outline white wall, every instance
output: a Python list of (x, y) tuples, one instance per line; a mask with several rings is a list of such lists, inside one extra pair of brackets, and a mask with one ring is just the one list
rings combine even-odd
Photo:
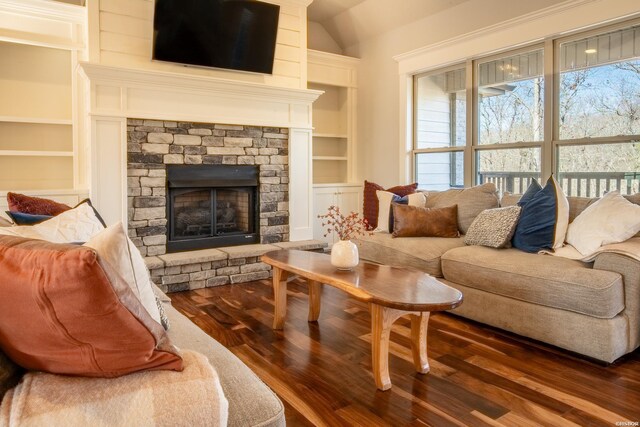
[(310, 49), (337, 54), (343, 54), (343, 50), (333, 37), (332, 37), (320, 23), (312, 21), (308, 21), (307, 47)]
[(309, 1), (301, 0), (287, 1), (275, 0), (267, 1), (280, 5), (280, 12), (273, 75), (264, 75), (231, 71), (205, 69), (151, 61), (153, 29), (153, 1), (145, 0), (93, 0), (88, 3), (90, 62), (108, 65), (158, 71), (165, 71), (244, 81), (291, 88), (306, 88), (306, 36), (307, 32), (306, 7)]
[[(401, 179), (400, 156), (400, 136), (401, 104), (398, 65), (393, 56), (447, 40), (521, 16), (544, 8), (563, 3), (556, 0), (515, 1), (507, 0), (471, 0), (440, 13), (420, 20), (345, 49), (345, 54), (361, 58), (359, 72), (358, 105), (359, 165), (364, 177), (385, 186), (397, 185)], [(626, 0), (597, 0), (583, 3), (599, 13), (589, 12), (583, 21), (599, 22), (614, 18), (612, 4), (619, 3), (625, 6), (633, 3)], [(458, 51), (455, 44), (445, 47), (451, 61), (460, 60), (485, 53), (480, 46), (473, 52)], [(502, 35), (498, 43), (507, 47), (511, 41)], [(556, 28), (546, 28), (544, 36), (556, 35)], [(512, 27), (511, 32), (516, 36), (519, 30)], [(575, 14), (579, 16), (581, 11), (576, 10)]]

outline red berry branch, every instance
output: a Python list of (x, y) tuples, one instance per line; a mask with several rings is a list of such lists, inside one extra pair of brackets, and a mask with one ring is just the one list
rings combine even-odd
[(333, 232), (336, 232), (340, 240), (349, 240), (367, 234), (371, 235), (373, 233), (368, 230), (368, 221), (360, 216), (358, 213), (352, 211), (346, 216), (341, 213), (339, 207), (333, 205), (328, 208), (327, 214), (323, 215), (318, 215), (318, 218), (323, 219), (322, 226), (326, 228), (326, 233), (323, 235), (326, 237)]

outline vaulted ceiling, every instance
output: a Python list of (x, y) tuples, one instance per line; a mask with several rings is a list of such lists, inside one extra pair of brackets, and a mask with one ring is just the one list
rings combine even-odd
[(321, 24), (326, 30), (342, 48), (348, 47), (407, 24), (456, 6), (470, 0), (401, 0), (397, 1), (383, 0), (314, 0), (308, 10), (308, 19)]

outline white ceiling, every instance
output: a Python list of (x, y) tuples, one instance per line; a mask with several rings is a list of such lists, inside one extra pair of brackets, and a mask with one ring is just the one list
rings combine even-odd
[(407, 24), (456, 6), (470, 0), (330, 0), (314, 0), (308, 9), (308, 19), (320, 23), (343, 49)]

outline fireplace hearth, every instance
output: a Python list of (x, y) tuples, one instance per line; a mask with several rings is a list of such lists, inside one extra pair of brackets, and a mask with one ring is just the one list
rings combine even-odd
[(213, 165), (168, 165), (167, 170), (167, 251), (172, 252), (255, 243), (260, 241), (256, 226), (258, 222), (258, 180), (259, 172), (257, 166)]

